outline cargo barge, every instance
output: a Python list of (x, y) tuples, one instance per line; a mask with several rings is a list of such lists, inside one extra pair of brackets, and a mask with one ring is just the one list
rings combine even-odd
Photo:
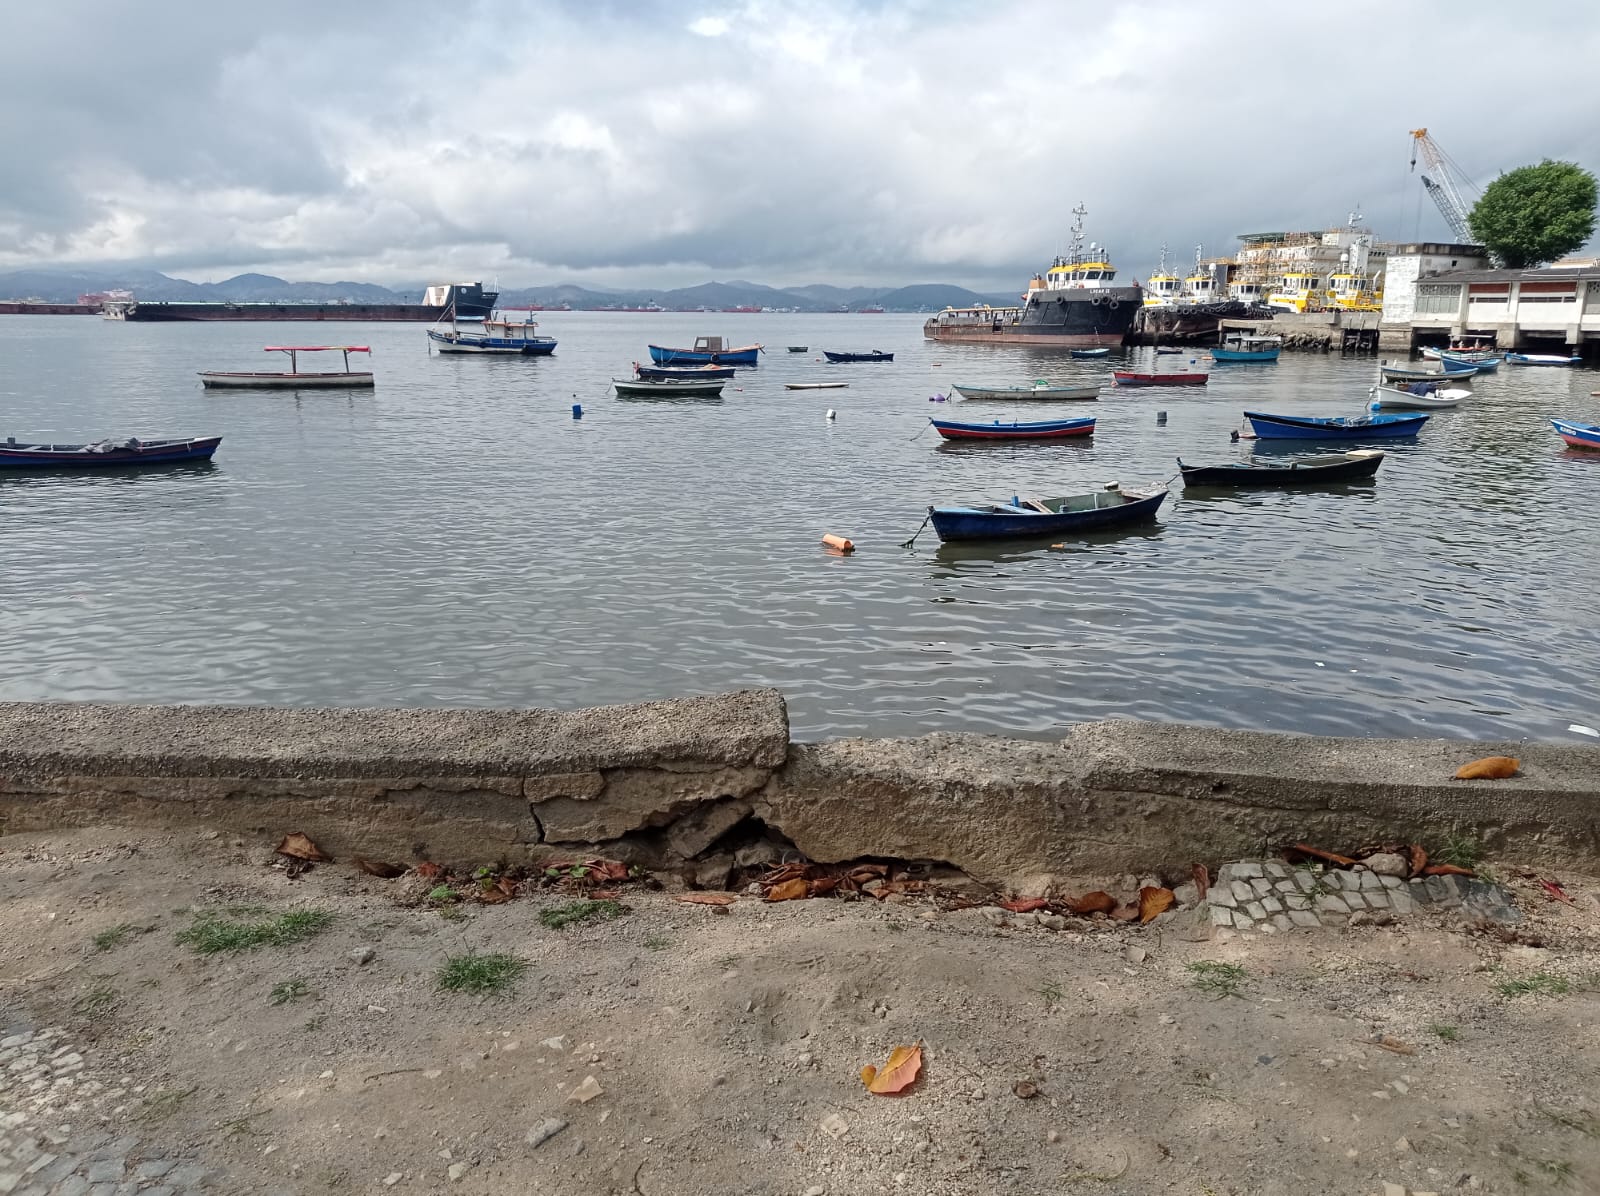
[(274, 302), (184, 302), (125, 300), (107, 301), (103, 312), (105, 319), (136, 322), (263, 321), (428, 322), (453, 315), (461, 319), (488, 317), (493, 312), (498, 292), (484, 290), (481, 283), (428, 286), (422, 303)]

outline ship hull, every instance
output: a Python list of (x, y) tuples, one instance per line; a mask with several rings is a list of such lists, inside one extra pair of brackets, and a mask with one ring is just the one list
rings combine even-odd
[(127, 307), (120, 318), (132, 322), (259, 321), (372, 322), (428, 322), (437, 320), (449, 313), (449, 308), (418, 304), (250, 304), (141, 302)]
[(924, 326), (924, 338), (944, 342), (1025, 345), (1066, 348), (1116, 347), (1123, 344), (1141, 307), (1142, 293), (1139, 287), (1045, 292), (1031, 295), (1020, 316), (996, 314), (996, 319), (946, 318), (944, 312), (928, 320)]

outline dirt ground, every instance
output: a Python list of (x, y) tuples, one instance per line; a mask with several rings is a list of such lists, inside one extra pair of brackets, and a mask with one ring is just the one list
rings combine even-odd
[[(271, 845), (200, 833), (102, 829), (0, 838), (0, 1044), (53, 1028), (84, 1064), (53, 1102), (0, 1080), (0, 1123), (64, 1156), (115, 1135), (130, 1176), (142, 1158), (197, 1164), (210, 1190), (231, 1193), (548, 1193), (776, 1196), (1019, 1193), (1339, 1194), (1600, 1192), (1600, 885), (1563, 875), (1576, 906), (1557, 904), (1502, 863), (1538, 947), (1471, 933), (1446, 913), (1425, 913), (1391, 926), (1193, 941), (1159, 925), (1049, 931), (1025, 917), (1000, 927), (976, 909), (825, 899), (768, 904), (742, 895), (725, 916), (629, 887), (623, 917), (548, 929), (537, 914), (565, 898), (538, 896), (446, 914), (397, 900), (416, 886), (378, 879), (337, 862), (293, 878), (272, 864)], [(304, 942), (202, 957), (176, 938), (200, 913), (229, 909), (248, 919), (317, 908), (334, 919)], [(467, 951), (511, 953), (529, 966), (502, 996), (466, 996), (439, 988), (440, 965)], [(921, 1078), (902, 1096), (869, 1095), (857, 1072), (920, 1040), (927, 1060)], [(169, 1192), (153, 1178), (103, 1190)], [(1243, 974), (1194, 972), (1200, 961), (1238, 965)], [(529, 1132), (552, 1119), (568, 1124), (541, 1143)]]

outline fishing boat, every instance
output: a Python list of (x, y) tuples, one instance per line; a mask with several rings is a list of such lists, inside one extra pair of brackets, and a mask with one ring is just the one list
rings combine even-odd
[(1062, 420), (1002, 422), (998, 419), (988, 423), (975, 423), (929, 419), (931, 423), (943, 438), (950, 440), (984, 441), (1055, 440), (1093, 435), (1096, 419), (1089, 417)]
[(1168, 493), (1165, 486), (1147, 491), (1127, 491), (1114, 484), (1101, 490), (1083, 494), (1043, 499), (1014, 497), (1008, 504), (985, 503), (967, 506), (929, 507), (929, 516), (936, 534), (944, 541), (1034, 537), (1101, 531), (1152, 520)]
[(815, 390), (848, 388), (849, 382), (807, 382), (805, 383), (788, 383), (784, 384), (786, 390)]
[(1462, 402), (1473, 397), (1473, 391), (1463, 388), (1449, 388), (1440, 390), (1435, 382), (1418, 382), (1407, 384), (1377, 386), (1368, 392), (1375, 397), (1369, 405), (1372, 410), (1401, 411), (1441, 410), (1455, 408)]
[(894, 358), (894, 353), (875, 350), (867, 352), (835, 352), (824, 350), (824, 356), (830, 363), (855, 363), (892, 362)]
[(633, 366), (637, 377), (648, 379), (679, 379), (688, 380), (729, 379), (735, 376), (735, 369), (731, 366), (710, 364), (695, 366), (665, 366), (645, 365), (635, 362)]
[(1579, 365), (1583, 362), (1581, 356), (1575, 354), (1567, 356), (1531, 354), (1523, 354), (1507, 352), (1504, 359), (1511, 364), (1527, 366), (1544, 366), (1567, 367)]
[(1436, 359), (1441, 355), (1469, 361), (1485, 358), (1502, 356), (1494, 346), (1491, 337), (1472, 337), (1467, 339), (1453, 338), (1447, 348), (1425, 347), (1420, 350), (1423, 356)]
[(1147, 373), (1115, 371), (1113, 376), (1115, 384), (1122, 387), (1147, 387), (1202, 386), (1207, 384), (1209, 374), (1184, 372), (1164, 373)]
[(707, 364), (737, 366), (756, 366), (762, 346), (758, 344), (735, 347), (725, 345), (722, 336), (703, 336), (696, 338), (693, 349), (674, 348), (652, 345), (648, 346), (652, 361), (658, 365), (682, 365)]
[(1108, 347), (1101, 347), (1097, 348), (1085, 348), (1081, 349), (1075, 348), (1069, 350), (1071, 357), (1081, 359), (1092, 359), (1105, 357), (1109, 355), (1112, 350)]
[(1553, 417), (1550, 422), (1558, 434), (1570, 447), (1600, 450), (1600, 425), (1585, 424)]
[(1178, 347), (1172, 347), (1158, 346), (1154, 349), (1155, 355), (1181, 355), (1185, 350)]
[(1354, 481), (1373, 477), (1384, 460), (1384, 452), (1377, 450), (1354, 450), (1344, 453), (1303, 458), (1286, 464), (1254, 463), (1191, 468), (1178, 459), (1179, 468), (1186, 487), (1275, 488)]
[(1410, 367), (1383, 363), (1380, 367), (1380, 372), (1384, 381), (1396, 382), (1439, 381), (1444, 378), (1451, 377), (1463, 379), (1471, 377), (1477, 370), (1476, 364), (1464, 363), (1460, 365), (1446, 365), (1440, 370), (1415, 369)]
[(654, 379), (612, 379), (617, 395), (631, 397), (707, 397), (720, 396), (726, 382), (720, 379), (709, 380)]
[(543, 356), (551, 355), (558, 344), (555, 338), (537, 335), (537, 323), (530, 319), (513, 320), (507, 317), (472, 318), (452, 316), (448, 328), (442, 327), (442, 321), (427, 330), (431, 349), (442, 354), (473, 354)]
[(797, 346), (791, 345), (787, 347), (787, 351), (791, 353), (804, 353), (809, 352), (809, 346), (801, 345)]
[(22, 443), (10, 436), (0, 448), (0, 469), (90, 469), (153, 466), (211, 459), (220, 443), (222, 436), (143, 440), (136, 438), (107, 439), (79, 444)]
[(1020, 399), (1042, 401), (1088, 401), (1098, 399), (1100, 389), (1099, 385), (1083, 386), (1059, 386), (1039, 378), (1031, 386), (1015, 387), (989, 387), (953, 384), (952, 389), (968, 400), (1016, 400)]
[[(334, 388), (374, 386), (374, 375), (369, 371), (350, 371), (348, 355), (352, 352), (371, 354), (368, 346), (267, 346), (262, 351), (286, 353), (290, 359), (290, 372), (236, 372), (202, 371), (199, 376), (205, 388)], [(339, 372), (298, 372), (298, 353), (342, 352), (345, 369)]]
[(1495, 350), (1483, 348), (1463, 349), (1452, 348), (1448, 349), (1440, 349), (1436, 347), (1424, 347), (1419, 350), (1421, 356), (1426, 359), (1459, 363), (1464, 362), (1480, 366), (1489, 363), (1496, 367), (1504, 356)]
[(1211, 356), (1215, 362), (1277, 362), (1281, 351), (1283, 338), (1276, 336), (1250, 336), (1235, 334), (1228, 337), (1225, 344), (1212, 349)]
[(1246, 411), (1245, 416), (1259, 439), (1357, 440), (1415, 438), (1431, 416), (1425, 414), (1378, 414), (1354, 417), (1305, 417), (1278, 415)]
[(1448, 354), (1441, 354), (1437, 358), (1447, 369), (1460, 370), (1463, 366), (1471, 365), (1476, 373), (1481, 374), (1495, 372), (1503, 360), (1502, 356), (1496, 355), (1468, 358), (1461, 358)]

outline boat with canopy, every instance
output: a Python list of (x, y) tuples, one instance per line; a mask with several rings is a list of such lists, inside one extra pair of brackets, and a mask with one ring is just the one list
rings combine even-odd
[[(290, 389), (371, 387), (375, 385), (373, 372), (367, 371), (352, 371), (349, 367), (349, 353), (371, 353), (369, 346), (326, 346), (266, 346), (262, 351), (286, 353), (290, 360), (290, 370), (286, 372), (241, 372), (201, 371), (199, 375), (205, 388), (275, 388)], [(298, 354), (318, 352), (341, 352), (345, 369), (337, 372), (299, 372), (298, 367)]]

